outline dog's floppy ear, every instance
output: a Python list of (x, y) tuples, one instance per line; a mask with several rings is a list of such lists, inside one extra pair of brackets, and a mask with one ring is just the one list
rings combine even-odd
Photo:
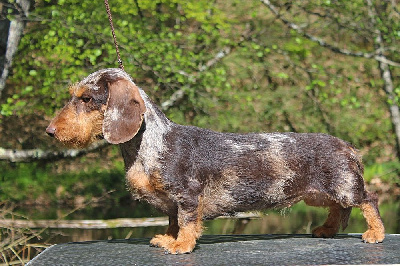
[(118, 144), (126, 142), (133, 138), (139, 130), (143, 121), (143, 116), (146, 110), (144, 102), (140, 95), (138, 87), (132, 82), (126, 79), (120, 79), (116, 81), (108, 83), (109, 92), (106, 109), (104, 114), (103, 131), (104, 138), (109, 142), (113, 144)]

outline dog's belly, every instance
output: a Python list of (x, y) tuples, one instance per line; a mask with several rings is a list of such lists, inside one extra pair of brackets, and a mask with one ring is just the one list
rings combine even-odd
[(206, 189), (204, 194), (203, 205), (204, 207), (203, 214), (206, 219), (214, 218), (221, 215), (231, 215), (237, 212), (275, 208), (279, 208), (288, 207), (302, 200), (306, 193), (303, 189), (299, 189), (296, 193), (285, 194), (284, 187), (280, 181), (279, 181), (268, 184), (260, 182), (246, 185), (241, 182), (236, 186), (227, 188)]

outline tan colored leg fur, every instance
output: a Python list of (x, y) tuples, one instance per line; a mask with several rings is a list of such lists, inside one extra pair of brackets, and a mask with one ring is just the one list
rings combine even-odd
[(201, 236), (202, 228), (201, 223), (199, 224), (195, 223), (191, 223), (186, 226), (181, 228), (180, 228), (177, 239), (171, 243), (165, 248), (167, 253), (175, 254), (179, 254), (188, 253), (192, 252), (195, 246), (196, 242), (197, 239)]
[(367, 203), (362, 203), (360, 207), (368, 225), (368, 229), (362, 236), (362, 238), (365, 242), (370, 243), (377, 243), (382, 242), (385, 237), (385, 231), (383, 223), (378, 212), (374, 206), (369, 202), (365, 202)]
[(178, 235), (179, 228), (178, 224), (177, 219), (176, 217), (170, 217), (169, 220), (169, 226), (165, 235), (157, 235), (151, 239), (150, 244), (151, 246), (165, 248), (165, 249), (171, 245), (176, 239)]

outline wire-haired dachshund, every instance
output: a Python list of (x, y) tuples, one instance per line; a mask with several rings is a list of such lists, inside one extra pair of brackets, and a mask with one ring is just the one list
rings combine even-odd
[(341, 229), (346, 228), (352, 207), (360, 207), (368, 225), (368, 230), (361, 236), (364, 241), (370, 243), (382, 242), (384, 238), (384, 228), (377, 205), (377, 195), (365, 191), (361, 157), (353, 146), (346, 142), (330, 135), (314, 133), (254, 133), (244, 134), (222, 133), (196, 127), (176, 124), (169, 120), (149, 98), (143, 90), (136, 86), (129, 75), (121, 69), (104, 69), (93, 73), (70, 88), (71, 99), (49, 125), (46, 132), (68, 146), (84, 147), (96, 140), (103, 138), (110, 143), (120, 146), (125, 165), (127, 185), (136, 198), (145, 200), (169, 216), (169, 226), (165, 235), (156, 235), (150, 242), (152, 246), (161, 247), (169, 253), (175, 254), (192, 252), (198, 239), (202, 233), (202, 220), (244, 211), (286, 207), (302, 200), (308, 205), (329, 208), (329, 215), (324, 224), (314, 229), (312, 233), (317, 237), (333, 237)]

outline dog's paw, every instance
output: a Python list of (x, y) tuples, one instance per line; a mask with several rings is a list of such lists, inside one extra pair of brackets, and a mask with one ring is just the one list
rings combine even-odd
[(316, 228), (312, 231), (312, 233), (313, 237), (324, 238), (333, 238), (336, 234), (338, 230), (336, 228), (321, 226)]
[(370, 229), (366, 231), (362, 236), (363, 241), (367, 243), (377, 243), (382, 242), (385, 237), (384, 232), (383, 232), (376, 230), (372, 230)]
[(156, 236), (152, 238), (150, 242), (150, 246), (157, 247), (166, 248), (172, 244), (175, 240), (172, 236), (168, 235), (156, 235)]
[(180, 254), (191, 253), (193, 250), (195, 246), (195, 241), (176, 241), (173, 243), (165, 248), (165, 253), (168, 254)]

